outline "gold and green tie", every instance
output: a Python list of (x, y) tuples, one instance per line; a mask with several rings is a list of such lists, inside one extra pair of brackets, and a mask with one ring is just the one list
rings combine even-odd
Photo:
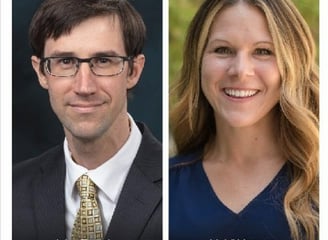
[(92, 181), (87, 175), (83, 175), (77, 180), (76, 185), (80, 195), (80, 208), (77, 214), (74, 224), (72, 232), (72, 240), (103, 240), (103, 232), (102, 227), (101, 216), (100, 212), (96, 198), (97, 198), (96, 186)]

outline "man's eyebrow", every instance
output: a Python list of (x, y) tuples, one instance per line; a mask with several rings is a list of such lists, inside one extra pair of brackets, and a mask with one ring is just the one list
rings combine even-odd
[(54, 52), (50, 54), (50, 57), (71, 57), (75, 56), (75, 53), (73, 52), (69, 52), (65, 51), (61, 52), (63, 51), (54, 51)]
[[(89, 58), (90, 57), (94, 57), (111, 56), (122, 56), (126, 54), (119, 54), (115, 51), (114, 50), (110, 50), (108, 51), (101, 51), (90, 54)], [(75, 52), (65, 51), (55, 51), (49, 55), (51, 56), (49, 57), (77, 57), (77, 54)]]
[(105, 56), (120, 56), (123, 54), (119, 54), (115, 51), (111, 50), (107, 51), (105, 51), (97, 52), (93, 53), (92, 56), (98, 57)]

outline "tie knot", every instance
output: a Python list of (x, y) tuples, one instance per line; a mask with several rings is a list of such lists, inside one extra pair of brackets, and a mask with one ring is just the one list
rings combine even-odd
[(82, 199), (87, 199), (85, 198), (91, 199), (95, 199), (96, 195), (96, 186), (93, 181), (89, 178), (89, 176), (84, 174), (76, 181), (76, 185), (81, 198)]

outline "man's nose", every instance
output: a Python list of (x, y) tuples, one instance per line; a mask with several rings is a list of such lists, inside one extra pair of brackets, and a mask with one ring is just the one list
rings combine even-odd
[(79, 64), (78, 71), (75, 76), (74, 89), (75, 93), (81, 95), (88, 95), (92, 94), (96, 91), (97, 87), (96, 78), (95, 74), (92, 72), (91, 68), (90, 63), (86, 62), (83, 62)]

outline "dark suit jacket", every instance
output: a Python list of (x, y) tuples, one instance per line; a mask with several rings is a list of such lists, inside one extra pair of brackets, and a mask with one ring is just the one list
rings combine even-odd
[[(15, 166), (13, 173), (13, 240), (62, 240), (66, 239), (65, 213), (65, 178), (66, 170), (63, 150), (63, 146), (61, 145), (50, 150), (38, 157), (25, 161)], [(129, 172), (121, 193), (120, 197), (105, 238), (107, 240), (157, 240), (162, 239), (162, 146), (152, 135), (146, 126), (142, 124), (138, 124), (139, 128), (142, 133), (142, 141), (140, 147)]]

